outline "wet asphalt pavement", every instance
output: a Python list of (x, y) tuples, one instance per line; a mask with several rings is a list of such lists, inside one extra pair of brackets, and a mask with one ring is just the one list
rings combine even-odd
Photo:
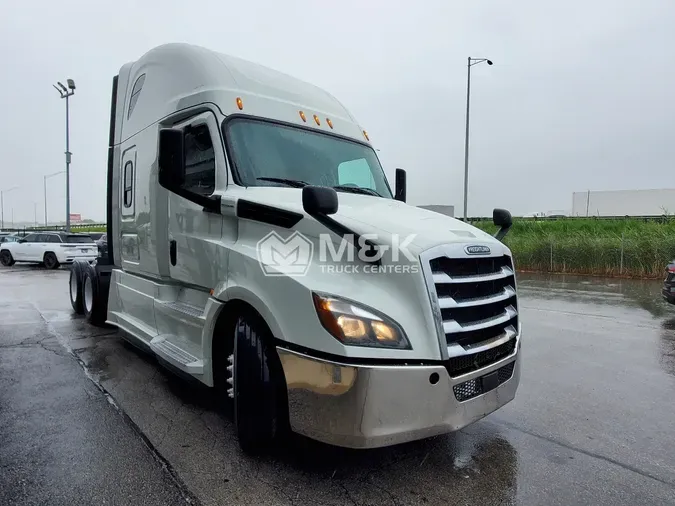
[(124, 342), (114, 329), (98, 329), (71, 314), (67, 291), (68, 272), (18, 266), (0, 269), (0, 504), (164, 504), (346, 505), (675, 504), (675, 308), (660, 300), (660, 282), (519, 274), (519, 288), (524, 337), (521, 386), (513, 403), (458, 433), (385, 449), (357, 451), (329, 447), (295, 436), (288, 444), (265, 457), (252, 458), (241, 454), (233, 431), (231, 414), (221, 409), (212, 392), (172, 375), (151, 358)]

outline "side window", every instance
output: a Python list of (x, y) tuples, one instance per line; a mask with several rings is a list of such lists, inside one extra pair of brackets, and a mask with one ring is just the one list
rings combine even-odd
[(204, 124), (193, 127), (187, 127), (184, 134), (185, 172), (183, 179), (183, 188), (198, 195), (207, 196), (211, 195), (215, 189), (215, 156), (214, 149), (209, 130), (207, 125)]
[(26, 242), (37, 242), (38, 240), (38, 234), (29, 234), (24, 237), (24, 238)]
[(340, 185), (355, 185), (364, 188), (376, 189), (376, 185), (371, 171), (370, 166), (365, 158), (342, 162), (338, 166), (338, 180)]
[(129, 119), (134, 109), (137, 102), (145, 80), (146, 75), (142, 73), (142, 75), (138, 77), (132, 89), (129, 106), (127, 119)]
[(51, 238), (51, 235), (49, 234), (40, 234), (37, 236), (37, 240), (36, 242), (42, 243), (46, 243), (50, 242)]
[(129, 160), (124, 164), (123, 177), (123, 204), (125, 208), (130, 208), (133, 203), (133, 164), (131, 160)]
[(59, 236), (54, 234), (53, 234), (49, 236), (49, 242), (52, 243), (60, 243), (62, 242)]

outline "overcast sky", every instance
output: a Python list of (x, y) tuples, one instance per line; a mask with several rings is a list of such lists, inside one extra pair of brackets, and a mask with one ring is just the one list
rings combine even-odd
[[(152, 47), (167, 42), (189, 42), (258, 62), (319, 85), (335, 95), (362, 122), (377, 149), (392, 184), (395, 167), (408, 169), (409, 201), (414, 204), (454, 204), (461, 215), (462, 199), (467, 56), (492, 58), (495, 66), (479, 65), (472, 68), (471, 133), (469, 215), (489, 215), (493, 207), (506, 207), (515, 214), (571, 208), (572, 191), (674, 187), (675, 151), (675, 29), (675, 1), (575, 0), (555, 3), (534, 0), (457, 2), (446, 0), (423, 0), (416, 4), (381, 0), (326, 2), (290, 0), (186, 2), (148, 0), (105, 2), (71, 0), (67, 2), (4, 2), (0, 19), (0, 64), (2, 68), (0, 139), (2, 158), (0, 189), (20, 187), (5, 194), (4, 220), (33, 220), (36, 205), (38, 223), (44, 220), (43, 175), (64, 169), (65, 105), (51, 84), (73, 78), (78, 88), (71, 102), (71, 211), (99, 221), (105, 218), (105, 178), (111, 80), (123, 63), (135, 60)], [(61, 175), (48, 180), (49, 219), (65, 217), (65, 178)]]

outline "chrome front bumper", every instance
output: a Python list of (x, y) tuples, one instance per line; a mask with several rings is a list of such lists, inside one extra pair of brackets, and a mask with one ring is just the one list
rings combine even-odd
[[(484, 417), (514, 399), (520, 379), (520, 336), (516, 336), (518, 341), (513, 354), (487, 367), (452, 379), (443, 365), (413, 366), (370, 366), (352, 365), (321, 360), (282, 348), (277, 349), (287, 381), (290, 425), (294, 431), (316, 440), (335, 445), (353, 448), (372, 448), (392, 445), (458, 430)], [(453, 387), (497, 371), (515, 361), (512, 375), (496, 388), (461, 402), (457, 400)]]

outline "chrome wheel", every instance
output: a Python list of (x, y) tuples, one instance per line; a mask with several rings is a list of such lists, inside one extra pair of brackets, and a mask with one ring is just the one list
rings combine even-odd
[(93, 303), (93, 290), (92, 281), (90, 276), (85, 276), (84, 285), (84, 297), (85, 313), (92, 313)]
[(227, 369), (228, 373), (227, 382), (229, 386), (227, 391), (229, 398), (234, 398), (234, 354), (228, 355), (228, 364)]

